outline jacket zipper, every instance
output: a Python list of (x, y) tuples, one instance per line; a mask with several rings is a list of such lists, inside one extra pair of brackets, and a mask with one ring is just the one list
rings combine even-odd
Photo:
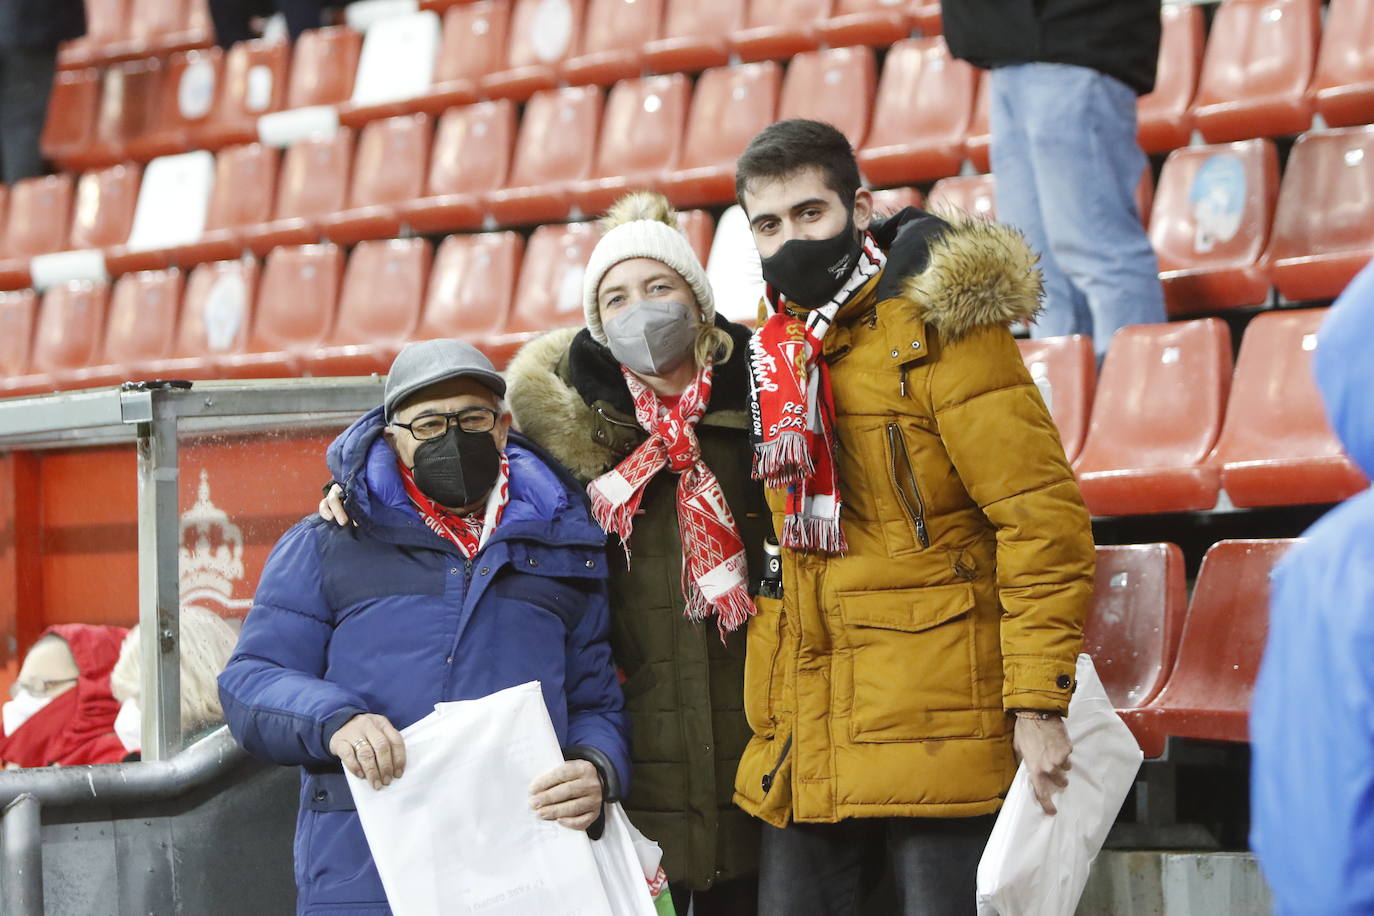
[(638, 425), (633, 423), (628, 423), (611, 417), (602, 407), (598, 406), (596, 409), (597, 413), (607, 422), (624, 428), (639, 429)]
[[(886, 426), (891, 457), (890, 468), (895, 489), (904, 509), (915, 525), (917, 536), (922, 548), (927, 548), (931, 545), (925, 518), (925, 505), (919, 489), (899, 423), (890, 423)], [(905, 477), (910, 486), (914, 504), (906, 492), (898, 473), (899, 456), (905, 467)]]
[(790, 734), (778, 759), (771, 771), (763, 776), (761, 780), (761, 785), (764, 793), (766, 794), (770, 791), (775, 779), (777, 773), (782, 766), (790, 750), (793, 740)]

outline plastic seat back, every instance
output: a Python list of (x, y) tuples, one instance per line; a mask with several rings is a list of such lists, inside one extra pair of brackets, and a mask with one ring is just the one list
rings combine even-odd
[(183, 359), (203, 358), (209, 366), (217, 356), (241, 350), (246, 342), (251, 321), (259, 277), (258, 263), (250, 257), (231, 261), (215, 261), (197, 265), (187, 279), (181, 317), (177, 330), (174, 355)]
[(151, 43), (165, 35), (178, 31), (188, 19), (190, 11), (187, 0), (130, 0), (129, 16), (131, 27), (131, 36)]
[(377, 105), (414, 98), (424, 93), (433, 81), (440, 43), (441, 23), (438, 14), (430, 10), (420, 10), (410, 14), (391, 17), (370, 25), (360, 55), (350, 101), (356, 106)]
[(524, 239), (514, 231), (489, 233), (449, 235), (439, 246), (430, 275), (423, 316), (415, 334), (416, 339), (451, 337), (477, 342), (505, 330), (510, 311), (516, 279), (524, 253)]
[(154, 57), (113, 64), (105, 70), (101, 93), (101, 100), (95, 123), (94, 140), (99, 147), (93, 154), (105, 161), (114, 161), (122, 157), (124, 144), (146, 133), (155, 126), (163, 69), (160, 61)]
[(690, 91), (687, 77), (683, 73), (623, 81), (616, 84), (609, 93), (602, 125), (595, 175), (604, 178), (650, 172), (656, 173), (674, 168), (680, 159)]
[(482, 77), (500, 70), (505, 66), (510, 20), (510, 5), (502, 0), (479, 0), (479, 2), (458, 4), (445, 11), (440, 49), (435, 74), (435, 83), (467, 80), (476, 81)]
[(585, 0), (514, 0), (509, 35), (507, 66), (512, 69), (531, 67), (555, 67), (577, 51), (585, 14)]
[(431, 142), (431, 123), (427, 115), (418, 114), (395, 117), (371, 122), (362, 130), (355, 158), (349, 201), (351, 207), (395, 203), (419, 196), (423, 187)]
[(765, 292), (759, 255), (754, 242), (747, 218), (742, 208), (737, 204), (728, 208), (720, 217), (706, 267), (715, 298), (717, 313), (730, 320), (751, 326), (757, 323), (759, 302)]
[(1209, 548), (1200, 568), (1180, 640), (1175, 670), (1151, 706), (1183, 715), (1172, 716), (1167, 720), (1166, 733), (1185, 737), (1240, 741), (1248, 740), (1247, 714), (1268, 630), (1269, 573), (1295, 541), (1285, 539), (1223, 540)]
[(63, 43), (59, 48), (58, 67), (82, 67), (104, 61), (108, 56), (112, 45), (117, 45), (128, 37), (130, 24), (126, 0), (88, 0), (84, 3), (86, 20), (86, 33), (80, 37)]
[(100, 355), (99, 362), (108, 365), (126, 365), (165, 358), (170, 355), (175, 341), (177, 317), (181, 302), (183, 281), (180, 271), (173, 269), (132, 272), (124, 275), (115, 282), (111, 297), (108, 320)]
[(516, 334), (532, 334), (553, 328), (580, 325), (584, 319), (582, 300), (582, 279), (584, 267), (601, 234), (594, 222), (539, 226), (530, 238), (516, 287), (514, 303), (506, 330)]
[(169, 58), (161, 80), (160, 97), (156, 107), (158, 117), (150, 133), (157, 135), (185, 131), (206, 121), (213, 109), (219, 86), (223, 64), (223, 55), (219, 48), (177, 52)]
[(664, 0), (637, 0), (633, 3), (623, 0), (589, 0), (580, 55), (602, 55), (611, 52), (638, 52), (642, 46), (658, 37), (663, 14)]
[(1313, 105), (1307, 91), (1314, 67), (1320, 33), (1320, 3), (1316, 0), (1223, 0), (1213, 20), (1193, 108), (1195, 124), (1209, 142), (1226, 142), (1253, 137), (1296, 133), (1309, 127)]
[(281, 169), (274, 218), (309, 218), (341, 210), (346, 202), (353, 143), (352, 131), (342, 129), (332, 136), (312, 138), (297, 142), (287, 150)]
[(236, 43), (226, 54), (220, 90), (207, 120), (206, 130), (231, 132), (231, 136), (248, 138), (254, 133), (257, 117), (281, 109), (285, 103), (290, 46), (287, 42), (254, 40)]
[(434, 195), (447, 194), (481, 193), (502, 187), (506, 179), (516, 132), (515, 104), (508, 99), (448, 109), (440, 119), (436, 130), (426, 192)]
[(144, 251), (196, 242), (205, 230), (210, 197), (213, 189), (215, 162), (212, 153), (202, 150), (155, 159), (145, 168), (128, 243), (129, 250)]
[(94, 126), (100, 105), (102, 80), (100, 72), (94, 68), (68, 71), (58, 71), (54, 78), (41, 140), (41, 148), (45, 157), (54, 162), (65, 166), (71, 157), (84, 151), (92, 141)]
[(276, 247), (268, 256), (258, 292), (254, 318), (246, 349), (251, 352), (293, 351), (313, 348), (323, 339), (333, 324), (343, 266), (343, 250), (332, 244)]
[(0, 376), (7, 377), (21, 376), (28, 371), (34, 329), (37, 322), (38, 294), (31, 289), (0, 291)]
[(1112, 704), (1121, 709), (1139, 708), (1149, 702), (1162, 688), (1173, 667), (1188, 605), (1183, 552), (1172, 542), (1098, 547), (1093, 605), (1084, 628), (1083, 651), (1091, 655)]
[(995, 175), (979, 175), (950, 177), (939, 180), (932, 187), (927, 199), (927, 210), (941, 214), (963, 214), (984, 219), (996, 219), (996, 192)]
[(1097, 365), (1091, 337), (1084, 335), (1017, 340), (1023, 359), (1058, 427), (1066, 457), (1072, 463), (1081, 451), (1086, 434), (1096, 385)]
[(809, 33), (817, 23), (829, 17), (832, 11), (832, 0), (750, 0), (746, 21), (746, 29), (768, 28), (803, 34)]
[(662, 38), (645, 45), (645, 54), (652, 68), (657, 72), (696, 71), (725, 64), (729, 56), (727, 35), (744, 27), (746, 16), (746, 0), (666, 0), (662, 26)]
[(350, 255), (339, 301), (337, 320), (328, 342), (335, 344), (399, 344), (409, 339), (419, 319), (431, 258), (430, 246), (427, 240), (417, 238), (359, 242)]
[(29, 367), (29, 373), (53, 373), (87, 366), (94, 362), (103, 335), (109, 290), (107, 284), (90, 281), (71, 281), (51, 288), (43, 294)]
[(1231, 342), (1228, 326), (1217, 318), (1193, 321), (1124, 327), (1113, 337), (1100, 375), (1088, 435), (1076, 467), (1080, 475), (1124, 469), (1185, 468), (1202, 464), (1213, 448), (1219, 434), (1232, 374)]
[(1222, 483), (1236, 506), (1260, 506), (1341, 501), (1364, 489), (1369, 483), (1346, 454), (1329, 424), (1312, 369), (1318, 331), (1327, 309), (1264, 312), (1254, 318), (1246, 328), (1237, 360), (1233, 388), (1216, 456), (1222, 467)]
[(138, 197), (142, 168), (131, 163), (112, 166), (83, 174), (76, 185), (74, 210), (68, 246), (73, 249), (101, 248), (125, 243), (129, 236)]
[(250, 143), (222, 150), (216, 157), (214, 188), (209, 204), (206, 223), (206, 229), (238, 228), (262, 222), (270, 218), (277, 178), (278, 150), (258, 143)]
[(1312, 84), (1317, 108), (1329, 126), (1351, 126), (1374, 122), (1374, 5), (1364, 0), (1331, 0), (1328, 7), (1323, 37)]
[(875, 213), (881, 215), (889, 215), (897, 213), (907, 207), (914, 207), (921, 208), (924, 202), (924, 198), (918, 189), (911, 187), (898, 187), (876, 190), (872, 192)]
[(339, 104), (348, 99), (353, 88), (362, 42), (362, 35), (346, 27), (331, 27), (305, 31), (295, 44), (287, 93), (286, 108)]
[(1292, 148), (1280, 187), (1268, 254), (1274, 286), (1291, 302), (1335, 297), (1374, 254), (1374, 125), (1312, 132), (1302, 135)]
[(512, 187), (525, 187), (588, 178), (594, 160), (596, 137), (602, 109), (602, 92), (596, 87), (583, 86), (537, 92), (527, 103), (520, 128), (508, 185)]
[(1137, 108), (1138, 136), (1142, 148), (1149, 152), (1160, 152), (1186, 146), (1191, 132), (1189, 110), (1195, 96), (1203, 58), (1206, 29), (1202, 9), (1192, 4), (1166, 4), (1161, 5), (1161, 40), (1154, 90), (1139, 99)]
[(866, 136), (873, 105), (876, 70), (873, 49), (866, 47), (845, 47), (801, 53), (795, 56), (788, 67), (781, 94), (778, 113), (778, 119), (805, 118), (827, 122), (841, 130), (856, 148), (861, 146)]
[(1174, 150), (1166, 161), (1155, 196), (1150, 232), (1171, 314), (1178, 314), (1265, 303), (1270, 288), (1262, 262), (1278, 192), (1278, 156), (1272, 140), (1256, 139), (1223, 145), (1190, 147)]
[(698, 80), (688, 120), (682, 163), (685, 168), (731, 164), (745, 148), (752, 137), (775, 120), (782, 71), (773, 61), (707, 70)]
[(11, 185), (9, 193), (9, 213), (6, 221), (4, 239), (0, 246), (0, 256), (19, 258), (56, 251), (63, 248), (68, 237), (69, 223), (72, 214), (73, 182), (71, 175), (54, 175), (23, 179)]

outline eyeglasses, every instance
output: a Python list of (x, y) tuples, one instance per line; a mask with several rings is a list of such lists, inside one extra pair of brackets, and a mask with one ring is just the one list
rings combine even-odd
[(46, 697), (54, 690), (63, 685), (73, 683), (80, 679), (76, 677), (28, 682), (17, 681), (11, 685), (9, 691), (11, 698), (16, 698), (21, 689), (33, 696), (40, 697)]
[(445, 435), (450, 425), (456, 423), (462, 431), (470, 433), (480, 433), (489, 432), (494, 429), (498, 415), (495, 409), (483, 407), (471, 407), (457, 412), (425, 415), (408, 424), (394, 421), (391, 425), (408, 430), (415, 439), (422, 441), (440, 438)]

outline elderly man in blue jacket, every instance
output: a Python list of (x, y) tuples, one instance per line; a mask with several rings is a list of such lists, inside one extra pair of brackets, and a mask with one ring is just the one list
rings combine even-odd
[(431, 712), (436, 703), (476, 698), (537, 679), (567, 761), (531, 786), (531, 805), (538, 815), (573, 829), (596, 829), (603, 802), (623, 795), (628, 783), (628, 726), (609, 648), (604, 533), (590, 518), (582, 491), (552, 460), (512, 432), (502, 401), (505, 384), (482, 353), (456, 340), (432, 340), (411, 345), (397, 357), (388, 376), (383, 406), (362, 417), (331, 445), (327, 460), (356, 526), (341, 528), (312, 514), (284, 534), (269, 557), (235, 653), (219, 680), (228, 725), (239, 742), (257, 758), (303, 768), (295, 851), (298, 913), (388, 913), (386, 898), (341, 769), (345, 767), (377, 788), (405, 774), (404, 728)]
[[(1255, 692), (1250, 725), (1253, 750), (1251, 841), (1273, 892), (1276, 913), (1321, 915), (1374, 914), (1374, 492), (1366, 491), (1327, 514), (1286, 554), (1273, 575), (1269, 640)], [(1318, 335), (1314, 372), (1331, 422), (1347, 452), (1366, 474), (1374, 477), (1374, 364), (1368, 353), (1374, 338), (1374, 265), (1368, 265), (1330, 310)]]

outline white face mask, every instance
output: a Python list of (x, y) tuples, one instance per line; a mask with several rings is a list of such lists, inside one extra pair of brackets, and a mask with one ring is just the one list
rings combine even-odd
[(114, 722), (113, 729), (127, 751), (136, 752), (141, 750), (141, 712), (137, 700), (131, 698), (123, 702)]
[(659, 301), (642, 301), (627, 306), (604, 323), (603, 328), (612, 355), (623, 365), (639, 374), (660, 377), (680, 366), (690, 356), (697, 334), (698, 321), (694, 319), (693, 309), (684, 303)]
[(14, 698), (4, 703), (0, 710), (0, 718), (6, 736), (11, 736), (26, 722), (50, 703), (55, 697), (39, 697), (20, 687)]

